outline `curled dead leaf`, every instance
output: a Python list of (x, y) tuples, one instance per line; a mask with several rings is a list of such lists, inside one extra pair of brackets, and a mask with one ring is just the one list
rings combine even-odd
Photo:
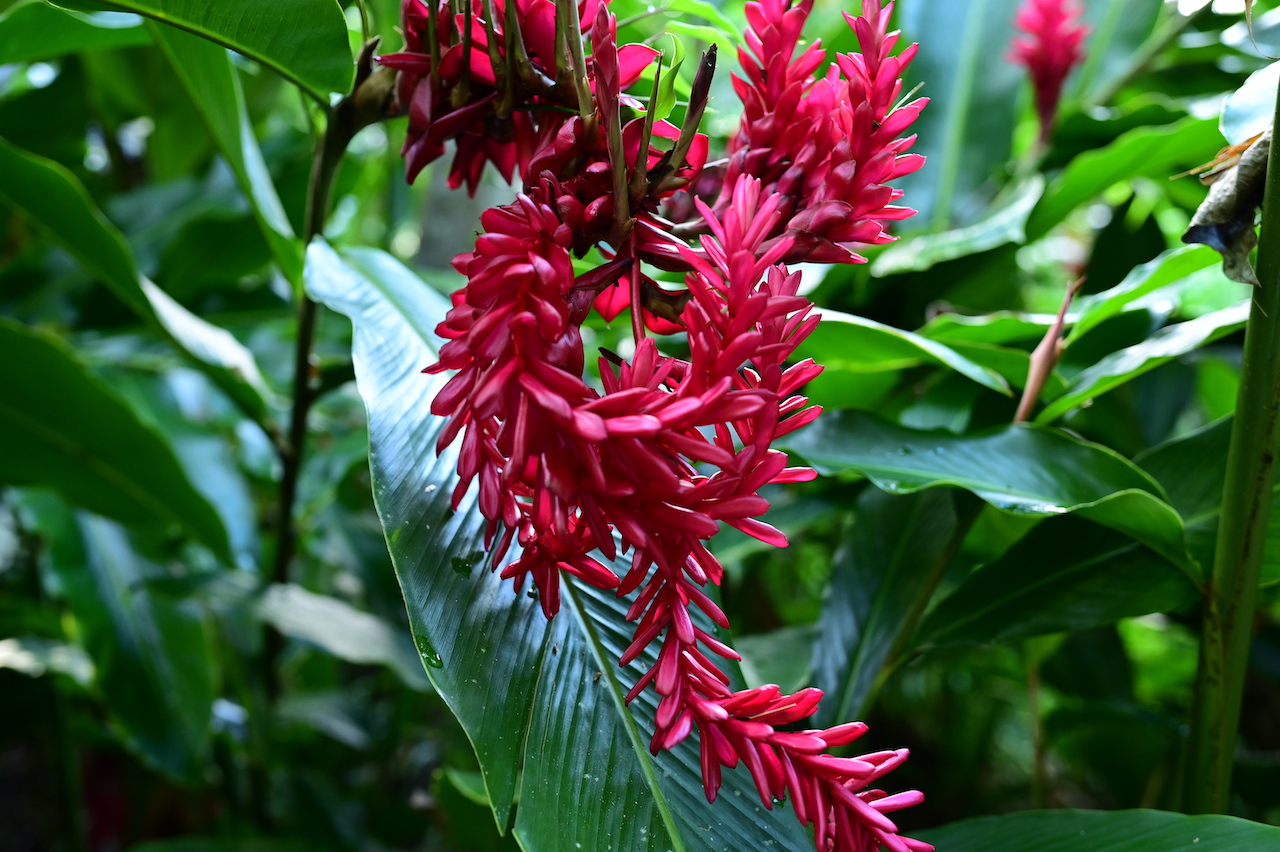
[(1207, 244), (1223, 255), (1223, 273), (1231, 280), (1256, 286), (1259, 282), (1250, 260), (1250, 254), (1258, 242), (1255, 227), (1257, 211), (1263, 202), (1267, 166), (1272, 131), (1268, 130), (1240, 154), (1237, 162), (1219, 173), (1210, 187), (1208, 196), (1198, 209), (1182, 239), (1184, 243)]

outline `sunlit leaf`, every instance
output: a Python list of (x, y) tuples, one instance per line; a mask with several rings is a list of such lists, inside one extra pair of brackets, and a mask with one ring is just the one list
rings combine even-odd
[(86, 51), (138, 46), (150, 43), (151, 39), (137, 16), (114, 13), (81, 14), (57, 9), (40, 0), (23, 0), (0, 14), (0, 65), (35, 61)]
[(1189, 118), (1170, 126), (1139, 128), (1126, 133), (1110, 145), (1078, 155), (1051, 184), (1026, 224), (1028, 241), (1040, 239), (1081, 205), (1095, 198), (1115, 183), (1139, 177), (1149, 177), (1162, 180), (1207, 160), (1221, 147), (1221, 139), (1213, 120)]
[(983, 219), (963, 228), (906, 238), (886, 248), (872, 263), (871, 274), (877, 277), (927, 270), (940, 263), (990, 250), (1006, 244), (1023, 242), (1026, 236), (1025, 227), (1027, 220), (1043, 193), (1045, 185), (1043, 177), (1038, 173), (1010, 190), (1006, 199)]
[(1166, 327), (1142, 342), (1113, 353), (1076, 376), (1062, 395), (1052, 400), (1036, 418), (1037, 423), (1049, 423), (1076, 407), (1165, 363), (1244, 327), (1249, 315), (1249, 301), (1195, 319)]
[(84, 687), (92, 681), (94, 674), (93, 662), (81, 648), (64, 642), (36, 637), (17, 637), (0, 640), (0, 667), (20, 672), (32, 677), (40, 677), (49, 672), (65, 674)]
[(133, 12), (190, 32), (234, 50), (273, 69), (327, 106), (330, 93), (347, 93), (354, 75), (354, 65), (341, 6), (334, 0), (280, 0), (270, 3), (246, 0), (121, 0), (110, 2), (95, 0), (56, 0), (55, 5), (82, 11), (113, 10)]
[(899, 370), (925, 363), (946, 367), (982, 385), (1005, 395), (1011, 394), (1008, 384), (999, 373), (963, 357), (942, 343), (859, 316), (826, 309), (821, 311), (822, 322), (797, 350), (797, 357), (812, 357), (832, 372), (874, 373)]
[(208, 127), (220, 151), (229, 164), (243, 193), (250, 201), (256, 218), (285, 276), (291, 281), (298, 281), (303, 267), (301, 249), (278, 196), (250, 124), (238, 73), (225, 49), (214, 43), (174, 28), (149, 22), (148, 27), (163, 50)]

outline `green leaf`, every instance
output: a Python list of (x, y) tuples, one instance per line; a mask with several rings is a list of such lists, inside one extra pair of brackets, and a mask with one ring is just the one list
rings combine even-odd
[(19, 637), (0, 640), (0, 667), (20, 672), (31, 677), (40, 677), (50, 671), (66, 675), (85, 687), (93, 680), (94, 674), (93, 662), (82, 648), (63, 642), (35, 637)]
[(1219, 129), (1230, 145), (1240, 145), (1269, 129), (1274, 118), (1277, 89), (1280, 85), (1280, 62), (1275, 62), (1252, 74), (1238, 90), (1228, 96), (1223, 102), (1220, 116)]
[(654, 111), (654, 121), (661, 121), (667, 119), (671, 114), (676, 104), (676, 98), (675, 85), (685, 58), (685, 53), (682, 42), (673, 35), (668, 34), (673, 47), (672, 54), (663, 71), (659, 84)]
[[(1158, 480), (1167, 491), (1171, 503), (1185, 519), (1190, 553), (1206, 568), (1213, 562), (1233, 419), (1225, 417), (1198, 430), (1165, 443), (1138, 457), (1136, 463)], [(1260, 582), (1265, 586), (1280, 583), (1280, 482), (1273, 487)]]
[(450, 507), (456, 453), (435, 457), (434, 444), (443, 422), (429, 414), (430, 399), (443, 383), (420, 373), (435, 357), (432, 330), (447, 308), (447, 301), (389, 257), (369, 250), (351, 253), (351, 266), (322, 242), (309, 250), (307, 280), (311, 295), (353, 319), (356, 378), (368, 411), (374, 493), (419, 649), (435, 687), (458, 718), (475, 748), (498, 826), (506, 826), (518, 788), (521, 802), (514, 829), (525, 850), (571, 849), (688, 850), (806, 848), (807, 840), (793, 816), (780, 808), (764, 811), (745, 772), (726, 772), (726, 786), (715, 805), (707, 805), (701, 789), (698, 751), (693, 742), (653, 758), (646, 747), (655, 704), (646, 694), (628, 708), (621, 699), (638, 670), (619, 672), (616, 660), (632, 634), (622, 617), (627, 603), (564, 580), (562, 613), (549, 624), (528, 595), (516, 595), (483, 564), (483, 525), (472, 491), (454, 512)]
[(920, 136), (912, 151), (926, 156), (929, 166), (895, 182), (904, 190), (906, 202), (920, 213), (905, 226), (937, 231), (974, 220), (982, 209), (991, 183), (1003, 170), (1011, 154), (1013, 129), (1025, 72), (1005, 58), (1012, 35), (1018, 0), (955, 0), (946, 4), (911, 0), (898, 7), (898, 20), (906, 41), (924, 45), (905, 75), (904, 93), (923, 81), (922, 95), (932, 100), (910, 130)]
[(814, 645), (817, 625), (806, 624), (781, 628), (766, 633), (735, 636), (732, 645), (742, 658), (739, 664), (746, 687), (753, 688), (768, 685), (777, 685), (785, 693), (794, 693), (808, 686), (811, 682), (812, 670), (807, 658)]
[(1158, 483), (1131, 463), (1109, 449), (1071, 437), (1064, 433), (1020, 424), (962, 436), (943, 431), (920, 431), (889, 423), (863, 412), (835, 412), (798, 431), (787, 444), (824, 475), (857, 472), (890, 493), (909, 493), (940, 485), (953, 485), (970, 491), (995, 507), (1014, 514), (1043, 517), (1073, 512), (1127, 534), (1181, 565), (1188, 566), (1183, 525), (1176, 511), (1164, 501)]
[(813, 650), (814, 685), (827, 693), (818, 724), (863, 717), (880, 675), (892, 658), (901, 652), (951, 556), (958, 527), (953, 494), (945, 489), (931, 489), (908, 495), (891, 495), (870, 487), (857, 501), (855, 524), (835, 558), (834, 572), (824, 605)]
[(1137, 266), (1117, 285), (1104, 292), (1079, 300), (1069, 334), (1065, 337), (1064, 346), (1069, 346), (1086, 333), (1112, 317), (1117, 315), (1139, 299), (1159, 289), (1176, 283), (1194, 273), (1220, 262), (1221, 256), (1206, 246), (1184, 246), (1163, 253), (1151, 261)]
[(895, 274), (924, 271), (944, 262), (990, 250), (1011, 243), (1025, 242), (1025, 225), (1034, 207), (1042, 196), (1045, 185), (1043, 176), (1037, 174), (1010, 189), (1007, 198), (982, 220), (963, 228), (904, 239), (886, 248), (872, 263), (870, 271), (875, 278)]
[(995, 371), (975, 363), (939, 342), (865, 318), (832, 310), (822, 309), (822, 322), (797, 350), (797, 358), (812, 357), (832, 372), (846, 371), (856, 373), (896, 372), (925, 362), (949, 368), (984, 386), (1007, 396), (1012, 393), (1003, 377)]
[(1084, 21), (1090, 28), (1085, 45), (1084, 61), (1074, 78), (1071, 89), (1076, 98), (1089, 102), (1110, 89), (1116, 81), (1130, 75), (1136, 62), (1141, 61), (1139, 50), (1152, 35), (1164, 4), (1161, 0), (1088, 0), (1085, 5)]
[(735, 46), (742, 44), (743, 39), (740, 27), (723, 12), (717, 4), (703, 0), (668, 0), (662, 8), (667, 11), (689, 14), (703, 19), (713, 24), (728, 41)]
[(920, 832), (920, 838), (950, 852), (1260, 852), (1280, 846), (1280, 827), (1219, 815), (1193, 816), (1150, 810), (1103, 811), (1055, 810), (1025, 812), (969, 819), (939, 828)]
[(1164, 558), (1116, 532), (1073, 516), (1044, 521), (995, 561), (976, 570), (931, 610), (918, 630), (917, 645), (969, 642), (987, 643), (1102, 626), (1124, 618), (1174, 610), (1197, 599), (1197, 587)]
[(111, 9), (136, 13), (190, 32), (231, 49), (276, 71), (326, 106), (331, 93), (348, 93), (354, 77), (354, 66), (343, 9), (335, 0), (281, 0), (265, 4), (257, 0), (165, 0), (51, 0), (54, 4), (68, 9), (89, 10)]
[(92, 50), (102, 50), (137, 46), (149, 44), (151, 40), (140, 19), (133, 16), (111, 13), (81, 14), (57, 9), (39, 0), (24, 0), (0, 14), (0, 65), (29, 62)]
[(193, 487), (164, 436), (145, 425), (115, 393), (90, 375), (67, 347), (54, 336), (34, 331), (0, 318), (0, 358), (21, 368), (6, 370), (0, 378), (0, 444), (7, 448), (0, 456), (0, 482), (52, 487), (73, 503), (131, 526), (163, 532), (176, 527), (194, 536), (224, 559), (231, 559), (226, 531), (214, 507)]
[(961, 342), (992, 345), (1002, 345), (1040, 340), (1056, 318), (1051, 314), (1031, 314), (1003, 311), (973, 316), (956, 313), (942, 313), (937, 315), (917, 332), (930, 339), (953, 343)]
[(205, 122), (220, 151), (229, 164), (244, 195), (249, 199), (256, 218), (286, 278), (293, 283), (301, 279), (302, 264), (301, 248), (279, 198), (249, 122), (239, 75), (226, 50), (214, 43), (174, 28), (148, 23), (148, 27), (163, 50)]
[(1139, 128), (1124, 134), (1105, 148), (1091, 150), (1073, 159), (1060, 176), (1053, 181), (1027, 222), (1027, 241), (1039, 240), (1081, 205), (1095, 198), (1115, 183), (1141, 177), (1164, 179), (1184, 169), (1211, 158), (1222, 144), (1213, 120), (1189, 118), (1169, 126)]
[(93, 659), (102, 696), (126, 743), (154, 767), (180, 780), (197, 781), (204, 771), (210, 743), (212, 706), (218, 692), (212, 628), (194, 601), (173, 598), (151, 587), (151, 581), (164, 578), (165, 570), (138, 555), (121, 526), (84, 512), (74, 516), (50, 499), (33, 498), (26, 503), (36, 517), (36, 528), (49, 540), (50, 552), (46, 566), (57, 594), (67, 601), (80, 641)]
[(1082, 372), (1073, 379), (1064, 393), (1050, 402), (1035, 419), (1038, 424), (1049, 423), (1076, 407), (1157, 367), (1244, 327), (1248, 319), (1250, 301), (1243, 301), (1236, 305), (1189, 321), (1166, 327), (1142, 342), (1113, 353)]
[(410, 687), (419, 691), (429, 690), (430, 684), (424, 673), (419, 655), (410, 636), (370, 613), (363, 612), (336, 598), (314, 593), (295, 585), (272, 585), (258, 603), (258, 614), (285, 636), (312, 644), (340, 659), (357, 664), (381, 664), (391, 669)]
[(272, 398), (251, 352), (226, 331), (192, 314), (139, 273), (132, 254), (122, 234), (102, 214), (75, 176), (53, 161), (30, 154), (0, 139), (0, 199), (6, 199), (44, 229), (91, 273), (109, 287), (132, 310), (155, 327), (208, 374), (217, 385), (260, 423), (265, 420)]

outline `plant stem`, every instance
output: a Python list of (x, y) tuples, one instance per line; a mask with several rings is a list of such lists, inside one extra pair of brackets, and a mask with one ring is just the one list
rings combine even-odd
[(1221, 813), (1228, 809), (1236, 738), (1256, 604), (1259, 575), (1266, 535), (1280, 420), (1280, 169), (1270, 168), (1267, 175), (1258, 261), (1259, 288), (1255, 291), (1245, 339), (1241, 377), (1226, 472), (1221, 515), (1212, 575), (1206, 595), (1200, 655), (1191, 719), (1191, 734), (1184, 778), (1184, 810), (1193, 813)]
[[(378, 43), (376, 39), (366, 43), (359, 58), (354, 90), (330, 111), (323, 134), (319, 140), (310, 178), (303, 234), (304, 246), (322, 234), (330, 206), (333, 183), (339, 165), (351, 141), (360, 130), (386, 116), (395, 76), (387, 69), (373, 69), (373, 56)], [(274, 583), (288, 583), (290, 566), (296, 551), (298, 536), (295, 514), (298, 483), (304, 458), (308, 413), (317, 396), (311, 360), (318, 317), (317, 304), (307, 296), (303, 286), (297, 294), (297, 330), (295, 347), (293, 401), (288, 434), (280, 447), (282, 473), (279, 491), (277, 525), (278, 536), (271, 578)], [(265, 650), (268, 701), (274, 701), (280, 691), (278, 660), (284, 644), (283, 637), (273, 628), (267, 629)]]

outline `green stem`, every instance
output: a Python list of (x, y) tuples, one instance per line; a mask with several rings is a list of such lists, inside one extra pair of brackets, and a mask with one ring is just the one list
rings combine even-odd
[(1256, 604), (1260, 569), (1266, 537), (1280, 421), (1280, 168), (1270, 168), (1267, 175), (1258, 264), (1259, 288), (1255, 291), (1245, 339), (1241, 378), (1231, 439), (1212, 577), (1207, 590), (1199, 663), (1191, 719), (1191, 734), (1184, 778), (1184, 810), (1193, 813), (1222, 813), (1228, 809), (1236, 739)]
[[(358, 61), (356, 81), (352, 92), (330, 112), (315, 157), (309, 184), (303, 236), (305, 246), (322, 234), (330, 207), (334, 177), (350, 142), (361, 129), (383, 118), (391, 95), (394, 76), (386, 69), (374, 69), (372, 63), (377, 40), (367, 42)], [(316, 398), (315, 372), (311, 362), (319, 310), (302, 289), (298, 294), (294, 373), (293, 404), (288, 433), (280, 448), (282, 471), (278, 502), (277, 528), (278, 536), (271, 578), (274, 583), (288, 583), (290, 565), (296, 552), (298, 533), (295, 515), (297, 489), (303, 461), (309, 411)], [(266, 638), (265, 654), (268, 699), (273, 701), (279, 695), (278, 660), (285, 640), (278, 632), (269, 627)]]

